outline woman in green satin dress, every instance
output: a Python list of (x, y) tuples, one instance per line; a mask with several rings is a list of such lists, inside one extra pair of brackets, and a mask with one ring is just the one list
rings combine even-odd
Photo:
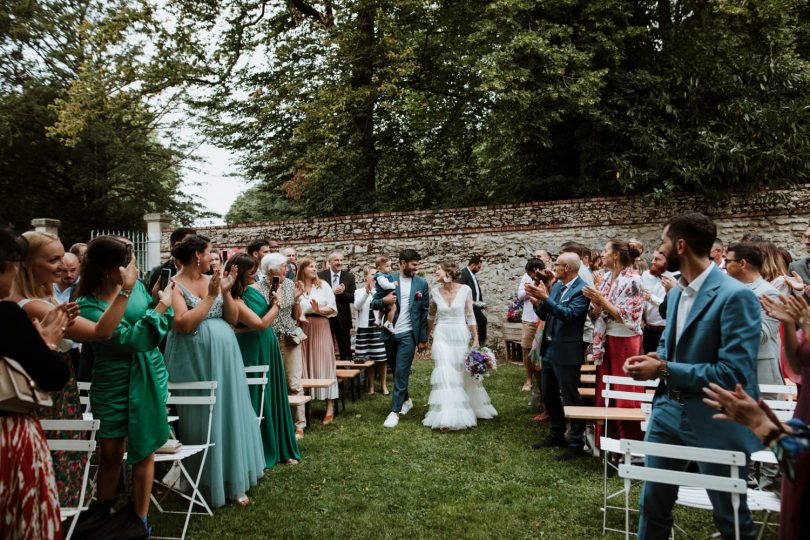
[(98, 237), (89, 242), (80, 284), (78, 303), (83, 317), (96, 322), (118, 296), (128, 297), (125, 314), (110, 339), (83, 345), (92, 347), (95, 358), (90, 396), (92, 414), (100, 421), (99, 439), (100, 459), (98, 478), (98, 500), (103, 501), (115, 498), (125, 449), (128, 463), (132, 464), (134, 509), (145, 525), (154, 473), (154, 452), (165, 443), (169, 435), (166, 407), (167, 393), (167, 372), (158, 345), (169, 331), (172, 321), (172, 284), (159, 293), (159, 301), (154, 308), (150, 307), (152, 299), (143, 284), (137, 280), (132, 290), (122, 289), (113, 278), (119, 267), (127, 263), (124, 259), (133, 256), (125, 240), (113, 237)]
[[(240, 253), (231, 258), (224, 267), (227, 273), (233, 267), (238, 267), (238, 274), (230, 293), (237, 301), (239, 312), (236, 333), (245, 366), (268, 365), (269, 369), (267, 375), (268, 381), (264, 395), (263, 418), (260, 425), (266, 467), (271, 468), (277, 463), (293, 464), (299, 462), (301, 456), (295, 435), (295, 427), (290, 409), (283, 362), (277, 338), (271, 325), (278, 315), (281, 296), (279, 291), (271, 291), (271, 285), (265, 281), (261, 283), (255, 283), (256, 261), (252, 256)], [(261, 408), (261, 389), (251, 385), (250, 390), (252, 405), (258, 417)]]

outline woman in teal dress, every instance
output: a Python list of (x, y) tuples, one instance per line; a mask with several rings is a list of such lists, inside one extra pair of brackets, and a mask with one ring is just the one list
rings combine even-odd
[[(236, 322), (238, 311), (236, 301), (229, 295), (236, 276), (222, 277), (218, 270), (210, 278), (204, 274), (210, 267), (211, 246), (207, 238), (191, 234), (170, 251), (182, 268), (174, 279), (173, 307), (175, 315), (173, 328), (167, 339), (165, 354), (170, 382), (217, 381), (216, 402), (213, 411), (211, 441), (214, 445), (209, 449), (200, 481), (200, 490), (211, 507), (223, 506), (228, 500), (234, 500), (243, 506), (248, 504), (247, 491), (262, 477), (265, 461), (256, 415), (250, 402), (241, 354), (231, 325)], [(180, 440), (185, 444), (204, 444), (207, 433), (208, 409), (204, 406), (178, 406)], [(196, 474), (200, 465), (201, 454), (191, 465), (190, 474)]]
[(112, 277), (127, 257), (134, 258), (125, 240), (103, 236), (93, 239), (89, 244), (80, 282), (78, 303), (84, 318), (96, 323), (118, 296), (129, 297), (124, 315), (110, 339), (83, 345), (92, 348), (95, 357), (90, 395), (91, 407), (94, 418), (100, 420), (99, 440), (100, 460), (98, 475), (98, 501), (104, 501), (116, 498), (124, 452), (127, 451), (127, 463), (132, 464), (134, 510), (148, 528), (146, 521), (154, 473), (154, 452), (164, 444), (169, 436), (166, 408), (168, 375), (158, 346), (171, 327), (171, 285), (159, 293), (160, 300), (154, 308), (149, 308), (152, 300), (144, 285), (137, 280), (131, 290), (122, 289)]
[[(267, 374), (268, 382), (265, 390), (263, 416), (260, 427), (264, 448), (265, 466), (270, 469), (277, 463), (297, 463), (301, 456), (295, 436), (295, 427), (290, 409), (283, 362), (277, 338), (271, 325), (278, 315), (281, 298), (279, 291), (272, 292), (270, 283), (265, 280), (260, 283), (255, 283), (256, 263), (252, 256), (240, 253), (231, 258), (225, 266), (226, 273), (238, 267), (236, 281), (231, 290), (231, 294), (237, 301), (239, 312), (236, 333), (245, 366), (268, 365), (269, 369)], [(257, 416), (261, 409), (261, 388), (251, 385), (250, 390), (252, 404)], [(268, 304), (270, 298), (272, 306)]]

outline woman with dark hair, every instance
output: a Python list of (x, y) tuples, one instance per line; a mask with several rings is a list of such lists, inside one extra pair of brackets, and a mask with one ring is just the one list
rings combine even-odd
[(458, 282), (461, 272), (457, 264), (452, 261), (443, 261), (437, 269), (436, 275), (438, 283), (431, 292), (428, 322), (428, 336), (433, 338), (431, 353), (435, 363), (431, 378), (432, 390), (428, 400), (429, 408), (422, 425), (443, 431), (465, 429), (477, 425), (477, 419), (491, 419), (497, 415), (483, 386), (465, 371), (465, 358), (471, 346), (478, 347), (477, 323), (473, 311), (472, 289)]
[[(274, 290), (264, 279), (260, 284), (255, 282), (257, 261), (248, 254), (239, 253), (227, 261), (225, 271), (230, 273), (236, 271), (236, 281), (230, 291), (238, 306), (238, 322), (235, 330), (245, 366), (269, 365), (267, 375), (268, 381), (264, 394), (264, 408), (260, 428), (264, 446), (265, 468), (271, 468), (277, 463), (297, 464), (301, 456), (295, 436), (295, 427), (290, 409), (284, 367), (277, 338), (271, 326), (279, 314), (282, 301), (281, 291), (278, 287)], [(261, 409), (261, 390), (251, 385), (250, 392), (253, 407), (257, 416)]]
[(381, 385), (381, 392), (385, 395), (390, 395), (387, 386), (387, 358), (384, 341), (380, 330), (375, 327), (375, 314), (371, 308), (371, 304), (374, 298), (375, 283), (375, 269), (367, 265), (364, 269), (364, 286), (356, 289), (354, 297), (354, 306), (357, 312), (357, 321), (355, 355), (356, 359), (370, 360), (375, 363), (367, 369), (368, 395), (375, 395), (375, 380), (378, 366)]
[(132, 468), (133, 511), (149, 530), (146, 520), (154, 474), (154, 452), (164, 444), (169, 436), (166, 408), (168, 378), (163, 358), (158, 346), (170, 330), (172, 318), (171, 304), (173, 284), (158, 292), (160, 299), (153, 308), (151, 295), (140, 281), (136, 281), (131, 291), (124, 293), (114, 276), (120, 266), (134, 264), (135, 259), (128, 241), (110, 236), (101, 236), (89, 241), (81, 276), (78, 303), (83, 317), (95, 322), (120, 295), (129, 296), (123, 318), (109, 339), (84, 345), (91, 348), (94, 359), (90, 397), (94, 418), (100, 420), (99, 438), (100, 460), (98, 475), (98, 502), (116, 498), (124, 452)]
[[(613, 239), (608, 242), (603, 253), (603, 262), (607, 272), (599, 287), (585, 287), (582, 292), (591, 302), (590, 316), (594, 320), (593, 343), (593, 358), (597, 366), (596, 387), (596, 406), (604, 406), (604, 399), (601, 395), (603, 387), (602, 379), (603, 375), (626, 376), (622, 367), (626, 359), (642, 352), (642, 317), (645, 304), (640, 276), (633, 266), (640, 254), (636, 248), (621, 240)], [(618, 428), (617, 438), (641, 439), (641, 431), (638, 422), (617, 422)], [(634, 408), (639, 405), (632, 401), (616, 400), (614, 406)], [(639, 387), (625, 387), (618, 385), (616, 390), (641, 391)], [(601, 426), (597, 426), (596, 440), (598, 443), (601, 433)]]
[[(71, 322), (66, 329), (65, 338), (58, 343), (58, 348), (71, 373), (68, 383), (57, 392), (52, 393), (53, 407), (40, 411), (39, 418), (62, 419), (81, 419), (82, 415), (76, 378), (69, 353), (73, 344), (71, 340), (89, 342), (109, 339), (123, 317), (130, 294), (137, 280), (137, 268), (129, 259), (122, 257), (118, 266), (110, 273), (110, 279), (121, 287), (120, 293), (112, 300), (103, 314), (96, 322), (79, 316), (78, 304), (66, 303), (66, 309)], [(10, 299), (18, 303), (31, 319), (43, 319), (58, 303), (53, 296), (53, 285), (60, 277), (64, 247), (57, 236), (43, 232), (30, 231), (22, 234), (28, 243), (29, 249), (15, 277)], [(61, 506), (77, 507), (81, 503), (78, 499), (86, 457), (78, 458), (76, 453), (59, 451), (52, 454)], [(68, 434), (56, 433), (55, 438), (81, 438), (81, 432), (69, 432)]]
[[(52, 458), (36, 412), (25, 414), (0, 410), (0, 518), (0, 537), (30, 540), (61, 537), (60, 510)], [(56, 350), (69, 322), (66, 305), (58, 306), (51, 309), (41, 322), (32, 323), (26, 313), (14, 302), (0, 300), (0, 355), (17, 361), (40, 388), (47, 391), (57, 391), (67, 383), (70, 375), (69, 368)], [(0, 228), (0, 298), (6, 298), (9, 294), (20, 263), (26, 258), (26, 243), (17, 239), (7, 231)]]
[[(241, 354), (232, 327), (238, 319), (238, 305), (229, 292), (235, 283), (237, 267), (231, 266), (232, 273), (223, 277), (218, 270), (210, 278), (204, 274), (210, 267), (211, 248), (209, 240), (203, 236), (191, 235), (186, 237), (173, 248), (170, 254), (181, 264), (181, 269), (174, 279), (173, 306), (175, 315), (173, 328), (168, 337), (165, 353), (170, 382), (217, 381), (216, 402), (213, 411), (211, 438), (213, 445), (209, 450), (200, 481), (201, 493), (212, 507), (224, 506), (227, 500), (235, 500), (243, 507), (249, 503), (246, 493), (263, 476), (264, 462), (261, 439), (255, 414), (250, 402)], [(187, 405), (178, 407), (180, 418), (180, 439), (187, 444), (203, 444), (207, 437), (208, 408)], [(201, 455), (192, 464), (192, 470), (199, 470)]]
[[(306, 317), (308, 324), (307, 334), (309, 338), (302, 343), (303, 378), (336, 379), (336, 368), (333, 341), (328, 318), (337, 315), (336, 299), (329, 284), (321, 281), (317, 274), (317, 265), (312, 258), (305, 258), (300, 261), (296, 278), (301, 284), (303, 291), (299, 301), (301, 311)], [(323, 425), (329, 425), (333, 422), (334, 404), (338, 396), (337, 382), (327, 388), (313, 390), (313, 399), (327, 401)]]

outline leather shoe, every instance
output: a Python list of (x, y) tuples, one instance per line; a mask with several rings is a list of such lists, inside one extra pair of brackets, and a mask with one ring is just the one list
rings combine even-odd
[(545, 411), (533, 417), (532, 416), (532, 421), (535, 422), (544, 422), (548, 421), (550, 417), (549, 417), (548, 413)]
[(553, 438), (549, 437), (543, 441), (533, 444), (532, 447), (534, 449), (551, 448), (558, 447), (565, 447), (567, 443), (564, 438)]
[(562, 462), (571, 461), (578, 459), (585, 456), (585, 454), (581, 448), (577, 448), (569, 447), (562, 453), (556, 457), (556, 461)]

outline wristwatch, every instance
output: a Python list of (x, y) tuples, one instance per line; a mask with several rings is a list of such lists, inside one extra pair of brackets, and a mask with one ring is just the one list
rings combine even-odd
[(670, 377), (670, 372), (668, 369), (666, 360), (659, 360), (659, 366), (657, 370), (657, 374), (659, 378), (663, 378), (665, 379)]
[(124, 297), (128, 299), (132, 293), (132, 289), (125, 289), (123, 288), (119, 291), (118, 296)]

